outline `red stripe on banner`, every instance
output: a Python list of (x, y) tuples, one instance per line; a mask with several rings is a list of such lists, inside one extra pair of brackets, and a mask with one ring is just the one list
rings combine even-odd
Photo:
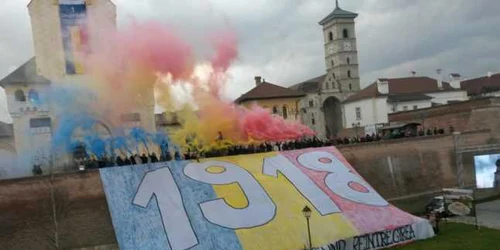
[[(332, 168), (332, 172), (313, 170), (304, 166), (298, 161), (298, 157), (303, 154), (311, 152), (326, 152), (332, 154), (350, 170), (350, 172), (358, 176), (363, 181), (367, 183), (353, 168), (340, 153), (337, 149), (333, 147), (327, 148), (318, 148), (295, 151), (289, 151), (280, 153), (288, 159), (313, 181), (322, 190), (333, 200), (342, 211), (342, 213), (356, 228), (362, 234), (374, 232), (383, 229), (388, 230), (396, 228), (403, 225), (407, 225), (416, 222), (418, 218), (406, 213), (391, 205), (381, 206), (368, 205), (352, 201), (342, 197), (333, 191), (326, 185), (325, 180), (326, 176), (330, 174), (341, 175), (346, 173), (337, 172)], [(355, 191), (365, 191), (366, 187), (360, 188), (366, 184), (350, 181), (346, 181), (345, 186)], [(319, 158), (317, 162), (328, 163), (327, 159)]]

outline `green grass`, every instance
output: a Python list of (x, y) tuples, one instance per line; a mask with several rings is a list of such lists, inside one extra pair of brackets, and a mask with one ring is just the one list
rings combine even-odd
[(500, 249), (500, 231), (486, 228), (482, 228), (478, 231), (475, 226), (457, 223), (442, 223), (440, 225), (440, 233), (433, 238), (426, 240), (415, 242), (405, 246), (396, 247), (392, 249), (409, 250), (465, 250), (485, 250)]

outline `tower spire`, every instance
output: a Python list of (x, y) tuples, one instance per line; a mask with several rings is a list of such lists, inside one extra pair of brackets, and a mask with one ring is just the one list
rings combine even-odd
[(336, 2), (336, 8), (339, 8), (338, 0), (334, 1)]

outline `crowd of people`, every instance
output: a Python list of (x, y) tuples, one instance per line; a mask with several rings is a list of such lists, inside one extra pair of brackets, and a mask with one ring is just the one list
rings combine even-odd
[[(385, 131), (385, 133), (373, 134), (368, 134), (361, 137), (339, 137), (328, 139), (320, 139), (315, 137), (283, 142), (265, 142), (253, 144), (242, 145), (222, 144), (217, 147), (213, 147), (208, 150), (198, 150), (194, 147), (187, 147), (182, 153), (177, 149), (173, 152), (170, 151), (168, 145), (163, 145), (159, 156), (153, 152), (149, 153), (135, 154), (124, 156), (109, 157), (105, 156), (97, 157), (93, 156), (89, 157), (81, 157), (75, 160), (78, 166), (85, 166), (86, 169), (101, 168), (113, 166), (121, 166), (145, 164), (150, 163), (185, 160), (198, 160), (204, 158), (250, 154), (277, 151), (282, 151), (300, 149), (317, 147), (340, 146), (353, 144), (373, 142), (420, 136), (430, 136), (443, 134), (447, 132), (443, 129), (434, 128), (434, 129), (421, 130), (417, 133), (406, 130), (397, 129)], [(454, 128), (450, 125), (448, 132), (453, 134)], [(224, 139), (220, 133), (218, 140)]]

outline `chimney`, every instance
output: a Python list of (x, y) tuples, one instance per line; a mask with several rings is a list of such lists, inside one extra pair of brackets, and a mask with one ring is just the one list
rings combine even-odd
[(461, 80), (461, 75), (457, 73), (451, 73), (450, 76), (451, 81), (450, 82), (451, 87), (456, 89), (460, 89), (462, 87), (460, 86)]
[(377, 91), (381, 94), (388, 94), (389, 92), (388, 79), (378, 79), (377, 84)]
[(440, 69), (436, 69), (437, 77), (438, 78), (437, 81), (438, 89), (443, 89), (443, 87), (441, 75), (442, 70)]
[(255, 76), (254, 80), (255, 79), (256, 86), (259, 86), (262, 82), (261, 81), (262, 77), (260, 76)]

